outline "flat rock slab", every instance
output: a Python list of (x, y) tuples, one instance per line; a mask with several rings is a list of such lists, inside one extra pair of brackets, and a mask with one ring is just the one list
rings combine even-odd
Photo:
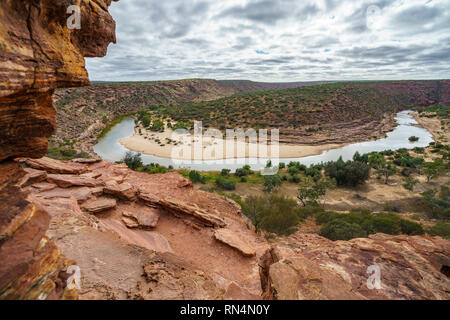
[(82, 208), (89, 212), (94, 214), (98, 213), (115, 208), (117, 206), (117, 202), (115, 199), (105, 198), (99, 198), (97, 199), (93, 199), (88, 201), (82, 205)]
[(45, 171), (49, 173), (60, 174), (77, 174), (81, 172), (81, 169), (69, 165), (63, 162), (55, 160), (45, 157), (39, 159), (26, 159), (25, 163), (30, 167), (36, 169)]
[(226, 222), (218, 216), (211, 214), (195, 206), (190, 205), (182, 201), (172, 198), (168, 198), (159, 200), (159, 205), (165, 209), (178, 213), (193, 216), (204, 224), (208, 226), (214, 227), (218, 227), (222, 228), (226, 226)]
[(17, 185), (18, 187), (23, 188), (33, 184), (41, 182), (47, 179), (47, 172), (30, 168), (25, 168), (24, 170), (27, 174), (21, 179)]
[(109, 194), (124, 200), (128, 200), (131, 201), (136, 199), (136, 191), (134, 187), (130, 184), (128, 183), (122, 183), (120, 184), (115, 181), (108, 181), (105, 185), (103, 192), (106, 194)]
[[(145, 211), (136, 211), (138, 212), (125, 211), (121, 214), (125, 217), (132, 220), (138, 225), (133, 228), (139, 227), (148, 228), (152, 228), (156, 227), (160, 217), (160, 214), (158, 210), (154, 209), (155, 210)], [(128, 226), (126, 222), (125, 224)]]
[(41, 183), (36, 183), (32, 185), (32, 187), (40, 192), (48, 191), (53, 189), (57, 188), (56, 184), (49, 183), (45, 182), (39, 182)]
[(92, 196), (92, 189), (85, 187), (79, 187), (73, 188), (68, 189), (64, 188), (56, 188), (36, 194), (36, 197), (42, 197), (46, 199), (61, 198), (70, 198), (72, 197), (76, 199), (78, 203), (86, 201)]
[(99, 181), (95, 179), (76, 175), (63, 175), (51, 174), (47, 176), (47, 181), (55, 184), (62, 188), (68, 188), (74, 186), (99, 187), (103, 184)]
[(228, 229), (219, 229), (214, 232), (215, 239), (237, 250), (243, 255), (247, 257), (252, 257), (256, 255), (255, 249), (251, 247), (248, 243), (241, 239), (237, 234), (232, 231)]
[(139, 226), (139, 225), (134, 219), (126, 217), (122, 217), (122, 221), (127, 227), (128, 228), (132, 229), (140, 227)]
[(94, 158), (93, 158), (76, 158), (78, 159), (74, 159), (70, 161), (76, 163), (89, 164), (97, 163), (103, 160), (100, 159)]

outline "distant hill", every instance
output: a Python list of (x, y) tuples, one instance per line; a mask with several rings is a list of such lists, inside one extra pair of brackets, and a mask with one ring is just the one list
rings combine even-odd
[(276, 90), (306, 86), (309, 86), (330, 83), (332, 82), (319, 81), (315, 82), (297, 82), (275, 83), (257, 82), (245, 80), (225, 80), (221, 82), (235, 90), (235, 92), (242, 93), (254, 91), (267, 90)]
[(308, 85), (304, 83), (288, 83), (284, 84), (276, 83), (263, 83), (248, 81), (220, 81), (209, 79), (186, 79), (184, 80), (141, 82), (109, 82), (103, 81), (95, 82), (89, 87), (62, 89), (58, 89), (53, 96), (54, 103), (58, 111), (57, 116), (57, 139), (71, 139), (98, 134), (107, 123), (118, 116), (134, 112), (154, 104), (161, 105), (180, 104), (190, 102), (210, 101), (240, 93), (259, 90), (275, 89)]
[[(157, 105), (160, 116), (169, 116), (175, 120), (202, 120), (204, 125), (219, 128), (280, 128), (284, 141), (297, 141), (299, 137), (305, 142), (312, 143), (338, 142), (363, 139), (375, 131), (379, 132), (390, 129), (393, 124), (383, 125), (382, 120), (385, 115), (416, 106), (423, 106), (438, 103), (450, 105), (450, 81), (398, 81), (329, 83), (317, 82), (267, 83), (239, 80), (220, 81), (207, 79), (189, 79), (185, 80), (142, 82), (98, 82), (89, 87), (56, 90), (54, 100), (57, 111), (57, 133), (53, 140), (60, 141), (77, 140), (76, 147), (90, 146), (95, 143), (97, 135), (115, 118)], [(348, 128), (361, 127), (356, 133)]]
[[(166, 106), (162, 112), (162, 116), (168, 115), (176, 121), (183, 121), (202, 120), (204, 126), (222, 129), (229, 128), (279, 128), (283, 141), (312, 143), (346, 142), (363, 140), (391, 129), (396, 124), (392, 121), (394, 113), (419, 106), (428, 106), (433, 104), (440, 103), (450, 106), (450, 80), (443, 81), (399, 81), (377, 82), (345, 82), (299, 87), (287, 89), (250, 92), (223, 98), (217, 100)], [(390, 114), (390, 121), (385, 117)]]

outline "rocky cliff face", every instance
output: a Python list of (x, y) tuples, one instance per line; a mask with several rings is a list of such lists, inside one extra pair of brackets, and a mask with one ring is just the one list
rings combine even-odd
[[(365, 239), (354, 239), (350, 241), (339, 241), (333, 242), (316, 235), (299, 233), (280, 243), (271, 247), (261, 258), (261, 275), (265, 297), (271, 299), (374, 299), (413, 299), (448, 300), (450, 296), (449, 266), (450, 262), (450, 242), (437, 237), (411, 236), (393, 236), (378, 234)], [(367, 280), (374, 271), (370, 266), (379, 268), (379, 288), (368, 287)]]
[[(88, 85), (89, 81), (83, 57), (105, 56), (108, 43), (115, 42), (115, 23), (107, 11), (112, 0), (79, 0), (82, 29), (71, 30), (65, 25), (69, 16), (66, 12), (72, 1), (64, 0), (30, 0), (26, 1), (6, 0), (0, 3), (0, 106), (0, 170), (0, 261), (0, 299), (69, 299), (78, 297), (76, 290), (67, 290), (67, 267), (72, 264), (45, 235), (49, 226), (50, 219), (47, 211), (37, 208), (33, 202), (28, 200), (28, 193), (22, 190), (24, 172), (21, 166), (7, 159), (22, 156), (39, 158), (47, 152), (47, 140), (55, 130), (55, 110), (52, 103), (52, 95), (55, 88)], [(31, 179), (40, 179), (39, 174)]]
[(0, 33), (0, 160), (17, 156), (31, 156), (40, 157), (46, 153), (48, 138), (55, 132), (55, 110), (52, 104), (52, 95), (55, 88), (90, 85), (83, 57), (100, 57), (105, 55), (108, 44), (115, 41), (115, 24), (107, 9), (112, 0), (80, 0), (81, 15), (81, 29), (70, 29), (65, 25), (69, 16), (66, 12), (72, 1), (40, 0), (17, 1), (13, 0), (5, 0), (0, 3), (0, 20), (3, 24)]
[[(50, 98), (55, 88), (89, 84), (84, 64), (83, 56), (104, 56), (108, 44), (114, 41), (114, 23), (107, 10), (111, 0), (80, 0), (82, 30), (69, 30), (64, 27), (66, 19), (65, 9), (70, 3), (65, 0), (5, 0), (0, 3), (0, 53), (0, 239), (0, 299), (73, 299), (79, 297), (87, 299), (414, 299), (449, 299), (449, 241), (438, 238), (375, 235), (369, 239), (332, 242), (316, 235), (298, 234), (271, 244), (254, 232), (237, 204), (223, 197), (194, 189), (190, 182), (177, 173), (150, 175), (131, 171), (123, 165), (84, 159), (62, 162), (46, 158), (38, 159), (9, 160), (14, 157), (40, 158), (46, 150), (47, 139), (55, 128), (55, 112)], [(366, 286), (368, 264), (379, 265), (381, 270), (381, 289), (373, 291)], [(75, 264), (81, 269), (81, 290), (68, 287), (69, 267)]]

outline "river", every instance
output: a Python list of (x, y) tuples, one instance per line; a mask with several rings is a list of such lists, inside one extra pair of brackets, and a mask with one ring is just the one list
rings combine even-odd
[[(397, 150), (401, 148), (412, 149), (416, 147), (427, 147), (433, 140), (432, 135), (426, 129), (417, 126), (417, 122), (410, 114), (411, 110), (399, 112), (396, 116), (397, 127), (384, 138), (376, 140), (350, 144), (340, 148), (328, 150), (319, 155), (299, 158), (285, 158), (278, 160), (287, 164), (291, 161), (297, 161), (308, 166), (312, 164), (337, 160), (341, 155), (344, 160), (350, 160), (357, 151), (361, 154), (377, 151), (392, 150)], [(150, 155), (142, 155), (142, 159), (145, 164), (156, 163), (167, 167), (171, 164), (175, 169), (183, 168), (200, 171), (219, 171), (224, 168), (234, 170), (241, 167), (246, 164), (250, 164), (253, 170), (259, 170), (263, 168), (268, 159), (232, 159), (217, 161), (196, 161), (179, 163), (169, 158), (163, 158)], [(135, 120), (131, 118), (126, 118), (115, 126), (94, 146), (94, 150), (102, 159), (113, 162), (120, 161), (128, 150), (124, 146), (119, 143), (120, 139), (132, 136), (134, 135)], [(420, 137), (418, 142), (410, 142), (408, 138), (412, 136)], [(275, 159), (272, 163), (276, 163)]]

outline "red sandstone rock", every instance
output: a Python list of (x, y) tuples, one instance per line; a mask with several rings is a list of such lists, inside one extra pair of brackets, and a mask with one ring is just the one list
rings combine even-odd
[(89, 212), (94, 214), (109, 210), (115, 208), (118, 202), (114, 199), (106, 198), (99, 198), (97, 199), (93, 199), (88, 201), (82, 205), (82, 208)]
[(217, 227), (225, 227), (226, 225), (225, 221), (219, 217), (214, 215), (210, 214), (203, 210), (173, 198), (168, 197), (168, 198), (159, 200), (159, 204), (166, 209), (174, 212), (192, 216), (208, 226)]
[(27, 194), (15, 185), (25, 173), (19, 165), (11, 163), (1, 163), (0, 168), (0, 288), (0, 299), (43, 299), (50, 298), (54, 299), (76, 297), (76, 292), (69, 292), (66, 288), (66, 284), (60, 276), (72, 262), (65, 259), (53, 242), (49, 241), (45, 234), (48, 227), (49, 217), (46, 212), (38, 208), (26, 199)]
[(23, 156), (32, 157), (41, 157), (47, 152), (48, 138), (55, 132), (55, 109), (52, 104), (52, 95), (55, 88), (88, 85), (89, 81), (83, 57), (105, 56), (108, 43), (115, 42), (115, 24), (108, 12), (109, 0), (82, 0), (80, 3), (83, 28), (79, 30), (70, 30), (66, 25), (68, 2), (55, 0), (36, 1), (0, 1), (0, 19), (2, 26), (0, 36), (0, 64), (2, 68), (0, 75), (0, 161), (7, 158)]
[(38, 159), (26, 159), (25, 163), (29, 166), (35, 169), (46, 171), (47, 173), (60, 174), (78, 174), (82, 171), (80, 169), (69, 165), (63, 162), (52, 159), (45, 157)]
[[(262, 279), (264, 284), (265, 297), (279, 299), (437, 299), (448, 300), (450, 296), (450, 281), (446, 275), (441, 272), (442, 268), (450, 264), (450, 242), (437, 237), (433, 238), (421, 236), (392, 236), (380, 234), (374, 235), (367, 238), (333, 242), (316, 235), (305, 235), (306, 242), (302, 242), (303, 234), (297, 234), (289, 239), (289, 245), (276, 245), (264, 255), (260, 262)], [(381, 273), (381, 290), (367, 288), (368, 268), (374, 265), (379, 266)], [(291, 248), (297, 243), (301, 243), (297, 250)]]
[(256, 251), (250, 245), (240, 238), (237, 234), (232, 231), (228, 229), (219, 229), (214, 232), (214, 238), (219, 241), (237, 250), (243, 255), (247, 257), (252, 257), (256, 255)]
[(132, 201), (136, 199), (136, 191), (134, 187), (130, 184), (128, 183), (123, 183), (119, 184), (115, 181), (109, 181), (105, 183), (105, 186), (103, 191), (105, 194), (109, 194), (124, 200)]
[(62, 188), (66, 188), (74, 186), (75, 186), (98, 187), (102, 185), (102, 183), (96, 179), (78, 176), (76, 175), (63, 175), (49, 174), (47, 178), (48, 181), (57, 185)]
[(44, 171), (37, 170), (29, 168), (25, 168), (24, 170), (27, 174), (19, 181), (18, 185), (21, 189), (32, 184), (38, 183), (44, 181), (47, 177), (47, 173)]
[(157, 224), (160, 217), (160, 213), (155, 209), (150, 211), (149, 210), (143, 211), (133, 212), (125, 211), (122, 213), (124, 217), (126, 217), (129, 219), (134, 220), (137, 224), (136, 228), (137, 227), (148, 228), (152, 228), (156, 227)]

